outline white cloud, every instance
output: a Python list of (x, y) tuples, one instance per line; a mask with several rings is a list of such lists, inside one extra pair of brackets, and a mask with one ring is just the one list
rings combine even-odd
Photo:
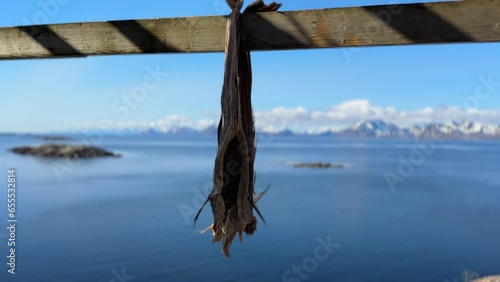
[(165, 132), (171, 131), (177, 128), (181, 128), (186, 127), (196, 129), (203, 129), (216, 124), (214, 119), (207, 118), (195, 121), (186, 117), (179, 115), (169, 115), (151, 124), (150, 127), (156, 129), (160, 131)]
[[(357, 99), (343, 102), (323, 111), (318, 110), (312, 111), (303, 107), (286, 108), (281, 106), (267, 111), (256, 111), (254, 114), (257, 131), (275, 132), (285, 129), (312, 132), (318, 132), (328, 130), (335, 130), (353, 125), (361, 120), (380, 119), (402, 126), (410, 126), (416, 124), (435, 123), (443, 123), (451, 121), (472, 121), (487, 124), (500, 124), (500, 109), (494, 110), (462, 109), (456, 106), (450, 106), (435, 108), (427, 107), (419, 110), (399, 111), (392, 107), (373, 106), (367, 99)], [(163, 131), (169, 131), (181, 127), (188, 127), (196, 129), (202, 129), (211, 126), (217, 126), (219, 119), (219, 113), (204, 112), (203, 119), (195, 120), (179, 115), (169, 115), (157, 121), (149, 123), (137, 123), (131, 122), (114, 124), (113, 128), (133, 127), (142, 129), (153, 128)]]
[(367, 99), (358, 99), (344, 102), (340, 104), (336, 105), (325, 111), (310, 111), (303, 107), (289, 108), (279, 107), (269, 111), (255, 113), (256, 126), (261, 128), (279, 130), (286, 128), (298, 129), (308, 131), (319, 131), (327, 129), (336, 129), (351, 126), (361, 120), (380, 119), (394, 123), (400, 126), (408, 126), (416, 124), (435, 123), (440, 123), (452, 121), (473, 121), (488, 124), (500, 124), (500, 109), (494, 110), (462, 109), (456, 106), (440, 107), (435, 109), (428, 107), (419, 110), (399, 111), (392, 107), (373, 106)]
[(312, 116), (309, 111), (303, 107), (290, 108), (278, 107), (269, 111), (255, 111), (254, 116), (257, 129), (266, 128), (270, 131), (274, 128), (279, 129), (291, 127), (298, 127), (309, 124)]

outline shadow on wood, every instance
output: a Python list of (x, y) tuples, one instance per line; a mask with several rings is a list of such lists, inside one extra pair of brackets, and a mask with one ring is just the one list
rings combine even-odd
[(126, 20), (124, 21), (109, 21), (109, 23), (117, 29), (122, 34), (132, 43), (136, 46), (144, 53), (161, 53), (180, 52), (180, 50), (168, 44), (165, 39), (161, 40), (139, 24), (136, 20)]
[[(364, 7), (365, 10), (403, 35), (408, 39), (415, 43), (451, 42), (473, 42), (474, 39), (446, 20), (429, 8), (432, 6), (425, 4), (416, 4), (414, 5), (373, 6), (371, 7)], [(400, 11), (391, 13), (391, 11), (396, 11), (400, 8)]]
[(83, 57), (87, 56), (81, 53), (64, 39), (56, 33), (51, 30), (48, 25), (40, 25), (36, 26), (26, 26), (18, 27), (19, 30), (28, 35), (42, 46), (54, 56), (59, 56), (63, 57), (68, 56), (79, 57)]

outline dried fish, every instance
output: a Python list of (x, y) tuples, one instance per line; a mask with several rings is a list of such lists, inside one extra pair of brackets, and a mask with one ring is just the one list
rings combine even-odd
[[(241, 26), (240, 13), (244, 0), (226, 0), (232, 11), (228, 18), (226, 31), (225, 66), (224, 81), (221, 98), (221, 105), (222, 113), (218, 128), (218, 149), (215, 161), (213, 185), (213, 190), (196, 216), (195, 223), (205, 204), (210, 203), (214, 218), (213, 223), (207, 230), (212, 229), (214, 237), (213, 242), (222, 241), (222, 252), (229, 257), (229, 249), (237, 233), (241, 241), (243, 232), (250, 235), (255, 232), (257, 225), (257, 220), (253, 214), (254, 209), (265, 224), (265, 222), (256, 204), (269, 187), (259, 194), (254, 194), (254, 185), (255, 181), (254, 162), (256, 153), (254, 120), (251, 103), (251, 96), (252, 74), (250, 52), (240, 51)], [(281, 5), (274, 2), (266, 6), (263, 1), (259, 0), (248, 6), (245, 12), (255, 12), (276, 11)]]

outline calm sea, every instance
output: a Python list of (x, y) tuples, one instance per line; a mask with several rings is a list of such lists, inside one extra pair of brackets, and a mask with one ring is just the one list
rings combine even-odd
[[(78, 162), (55, 161), (11, 154), (7, 149), (18, 145), (36, 145), (44, 142), (29, 136), (0, 136), (0, 281), (54, 282), (81, 281), (123, 282), (128, 281), (357, 281), (458, 281), (465, 270), (483, 275), (500, 274), (500, 142), (460, 142), (420, 143), (397, 140), (340, 140), (327, 137), (301, 137), (261, 138), (256, 160), (257, 192), (271, 183), (271, 188), (258, 204), (267, 221), (267, 227), (260, 222), (256, 233), (232, 244), (230, 260), (223, 256), (219, 244), (212, 244), (212, 234), (199, 234), (211, 221), (211, 211), (207, 207), (195, 229), (192, 225), (194, 215), (210, 190), (216, 146), (215, 137), (181, 138), (137, 135), (137, 136), (105, 136), (99, 146), (123, 154), (122, 158), (97, 159)], [(17, 169), (16, 276), (7, 273), (7, 168)], [(347, 168), (335, 170), (293, 169), (289, 163), (300, 161), (345, 163)]]

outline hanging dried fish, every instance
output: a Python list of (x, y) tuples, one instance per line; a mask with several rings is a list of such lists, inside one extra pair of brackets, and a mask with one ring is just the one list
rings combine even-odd
[[(213, 224), (207, 230), (212, 229), (214, 237), (213, 242), (222, 241), (222, 252), (229, 257), (229, 249), (237, 233), (241, 241), (243, 232), (250, 235), (256, 231), (257, 220), (253, 214), (254, 208), (265, 224), (264, 219), (256, 206), (257, 202), (268, 189), (258, 194), (254, 194), (254, 184), (255, 180), (254, 163), (256, 150), (254, 121), (251, 103), (251, 90), (252, 78), (250, 52), (240, 51), (241, 24), (239, 15), (244, 0), (227, 0), (232, 12), (229, 16), (226, 29), (225, 67), (224, 80), (221, 98), (221, 107), (222, 113), (218, 128), (218, 148), (214, 169), (213, 190), (195, 217), (195, 223), (205, 204), (210, 203), (214, 218)], [(281, 5), (274, 2), (266, 6), (263, 1), (259, 0), (248, 6), (245, 12), (253, 12), (276, 11)]]

